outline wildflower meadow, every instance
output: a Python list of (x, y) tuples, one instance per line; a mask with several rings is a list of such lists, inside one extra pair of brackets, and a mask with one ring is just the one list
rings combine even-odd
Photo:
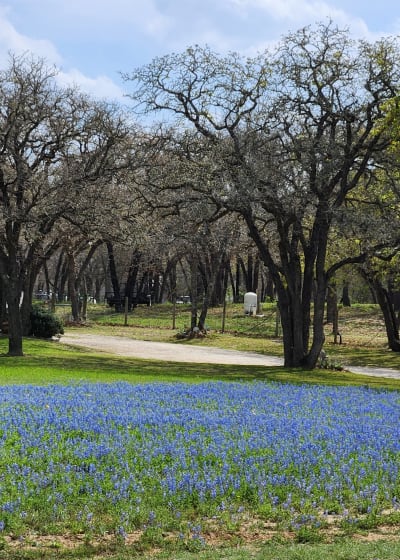
[(177, 540), (205, 543), (211, 522), (219, 528), (245, 519), (259, 519), (298, 532), (305, 527), (317, 530), (332, 520), (342, 526), (356, 525), (383, 513), (394, 514), (400, 503), (400, 397), (398, 393), (357, 387), (337, 387), (272, 383), (209, 382), (197, 384), (173, 383), (133, 385), (126, 383), (2, 387), (0, 394), (0, 481), (0, 535), (57, 534), (63, 533), (110, 534), (124, 541), (135, 531), (172, 535)]

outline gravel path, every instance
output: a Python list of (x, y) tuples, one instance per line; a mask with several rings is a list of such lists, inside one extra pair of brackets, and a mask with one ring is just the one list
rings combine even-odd
[[(268, 356), (251, 352), (246, 352), (203, 346), (196, 347), (191, 345), (144, 341), (123, 337), (81, 333), (69, 333), (61, 337), (61, 342), (66, 344), (85, 347), (122, 356), (177, 362), (208, 363), (248, 365), (275, 366), (283, 365), (283, 361), (280, 357)], [(389, 368), (379, 368), (350, 366), (346, 368), (355, 373), (373, 376), (400, 379), (400, 371)]]
[(257, 353), (236, 351), (204, 346), (196, 347), (191, 345), (144, 341), (115, 336), (110, 336), (82, 333), (69, 333), (62, 336), (60, 340), (63, 343), (90, 348), (97, 350), (124, 356), (175, 362), (209, 363), (274, 366), (283, 364), (283, 360), (277, 357), (267, 356)]

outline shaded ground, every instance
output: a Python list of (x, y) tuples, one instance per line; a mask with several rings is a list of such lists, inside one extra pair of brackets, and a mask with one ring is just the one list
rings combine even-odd
[[(90, 348), (96, 350), (123, 356), (164, 361), (196, 363), (207, 363), (272, 366), (283, 365), (283, 360), (278, 357), (264, 355), (256, 353), (223, 349), (212, 347), (136, 340), (123, 337), (83, 333), (68, 333), (61, 338), (62, 343)], [(378, 368), (351, 366), (347, 368), (354, 373), (382, 377), (400, 379), (400, 371), (389, 368)]]

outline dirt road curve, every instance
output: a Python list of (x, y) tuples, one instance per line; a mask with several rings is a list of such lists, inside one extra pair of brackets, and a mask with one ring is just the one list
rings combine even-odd
[(61, 342), (72, 345), (81, 346), (119, 355), (124, 356), (176, 362), (209, 363), (271, 366), (284, 364), (281, 358), (260, 355), (256, 353), (235, 351), (203, 346), (197, 347), (191, 345), (144, 341), (115, 336), (106, 336), (83, 333), (68, 333), (60, 338)]
[[(89, 348), (122, 356), (177, 362), (232, 364), (245, 365), (278, 366), (283, 364), (283, 360), (278, 357), (262, 355), (257, 353), (236, 351), (204, 346), (198, 347), (190, 345), (144, 341), (115, 336), (107, 336), (81, 332), (77, 333), (68, 333), (60, 338), (62, 343)], [(376, 368), (351, 366), (345, 368), (355, 373), (380, 377), (400, 379), (400, 371), (388, 368)]]

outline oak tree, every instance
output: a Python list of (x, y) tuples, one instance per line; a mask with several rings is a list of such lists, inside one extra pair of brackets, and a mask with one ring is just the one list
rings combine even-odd
[[(144, 113), (157, 112), (171, 120), (182, 135), (191, 130), (205, 148), (204, 155), (193, 159), (192, 171), (178, 181), (187, 195), (194, 190), (210, 200), (217, 206), (242, 217), (264, 263), (268, 268), (276, 288), (282, 323), (285, 366), (315, 367), (324, 341), (324, 309), (328, 280), (344, 264), (364, 258), (359, 252), (327, 266), (330, 232), (352, 191), (366, 181), (378, 165), (384, 166), (389, 139), (375, 125), (383, 115), (385, 102), (395, 96), (400, 84), (399, 43), (397, 39), (385, 39), (372, 43), (351, 40), (350, 34), (329, 22), (288, 34), (275, 49), (252, 58), (245, 58), (233, 52), (223, 57), (207, 48), (193, 47), (182, 53), (161, 57), (125, 76), (132, 97)], [(202, 182), (192, 180), (205, 160), (207, 175)]]

